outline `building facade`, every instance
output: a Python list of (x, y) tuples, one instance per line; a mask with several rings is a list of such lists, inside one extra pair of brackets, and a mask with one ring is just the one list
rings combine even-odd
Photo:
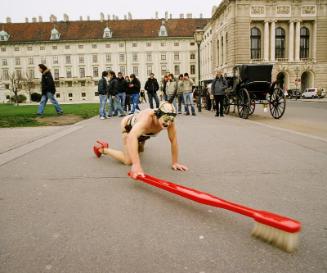
[[(57, 88), (56, 98), (61, 102), (78, 101), (98, 101), (97, 94), (97, 84), (102, 72), (106, 70), (120, 71), (125, 75), (135, 74), (141, 81), (143, 88), (147, 78), (152, 71), (159, 80), (168, 72), (172, 73), (176, 76), (181, 73), (188, 72), (194, 80), (197, 80), (197, 46), (193, 37), (194, 32), (197, 27), (203, 28), (207, 23), (208, 19), (185, 18), (181, 19), (120, 20), (98, 21), (69, 21), (67, 16), (64, 21), (58, 22), (51, 17), (51, 22), (11, 23), (0, 24), (0, 74), (1, 86), (4, 86), (3, 90), (12, 90), (12, 83), (10, 79), (14, 76), (21, 84), (20, 88), (25, 89), (25, 94), (29, 98), (27, 90), (31, 89), (29, 93), (40, 92), (40, 80), (41, 76), (38, 70), (38, 64), (42, 63), (51, 69)], [(24, 93), (23, 89), (20, 94)]]
[[(296, 88), (304, 89), (314, 87), (327, 89), (327, 51), (325, 45), (327, 41), (327, 0), (266, 0), (262, 1), (240, 0), (223, 0), (219, 6), (213, 10), (212, 17), (208, 26), (212, 29), (207, 30), (201, 46), (201, 59), (205, 60), (202, 64), (207, 67), (202, 68), (201, 79), (206, 80), (214, 75), (207, 72), (219, 68), (228, 74), (232, 74), (233, 65), (245, 63), (269, 63), (274, 65), (272, 80), (278, 80), (284, 90)], [(212, 62), (207, 62), (207, 57), (209, 44), (211, 44)]]

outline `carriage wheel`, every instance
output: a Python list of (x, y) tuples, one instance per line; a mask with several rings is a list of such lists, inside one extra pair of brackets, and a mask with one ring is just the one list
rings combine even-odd
[(240, 118), (247, 119), (249, 115), (250, 111), (250, 97), (248, 92), (246, 89), (242, 88), (243, 89), (240, 89), (237, 95), (237, 105), (238, 113)]
[(228, 96), (226, 95), (225, 94), (223, 102), (224, 114), (227, 114), (225, 115), (229, 114), (230, 110), (230, 100)]
[(280, 88), (275, 88), (273, 92), (270, 97), (269, 102), (269, 107), (271, 115), (276, 119), (278, 119), (282, 117), (285, 111), (286, 107), (286, 101), (285, 96), (283, 92)]
[(254, 99), (252, 99), (251, 98), (250, 103), (249, 115), (252, 115), (253, 114), (255, 109), (256, 103)]

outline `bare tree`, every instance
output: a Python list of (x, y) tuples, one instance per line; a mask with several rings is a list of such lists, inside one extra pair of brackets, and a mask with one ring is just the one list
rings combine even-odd
[(24, 86), (25, 86), (27, 91), (28, 91), (29, 96), (29, 100), (30, 102), (32, 101), (31, 98), (31, 89), (35, 88), (34, 87), (33, 77), (33, 73), (31, 71), (27, 71), (25, 75), (26, 77), (24, 79)]
[(17, 106), (18, 106), (18, 93), (22, 88), (22, 83), (21, 83), (23, 79), (21, 73), (17, 70), (10, 73), (9, 72), (9, 77), (11, 85), (11, 89), (14, 94), (15, 101)]

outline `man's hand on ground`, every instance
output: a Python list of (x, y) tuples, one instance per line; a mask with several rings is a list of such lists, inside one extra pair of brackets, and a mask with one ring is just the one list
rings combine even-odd
[(144, 173), (143, 169), (139, 166), (132, 165), (132, 167), (130, 173), (131, 178), (136, 179), (137, 179), (138, 176), (144, 177), (145, 176)]
[(174, 170), (187, 171), (188, 169), (188, 167), (184, 165), (178, 163), (174, 163), (173, 165), (172, 163), (172, 169)]

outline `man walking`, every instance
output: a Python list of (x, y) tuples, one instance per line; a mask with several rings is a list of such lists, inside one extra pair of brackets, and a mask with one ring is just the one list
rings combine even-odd
[(157, 93), (157, 92), (159, 89), (159, 85), (157, 79), (155, 78), (153, 73), (151, 73), (150, 76), (146, 82), (145, 86), (145, 90), (147, 91), (150, 107), (151, 109), (155, 108), (153, 106), (153, 99), (154, 99), (156, 104), (156, 108), (159, 108), (159, 99)]

